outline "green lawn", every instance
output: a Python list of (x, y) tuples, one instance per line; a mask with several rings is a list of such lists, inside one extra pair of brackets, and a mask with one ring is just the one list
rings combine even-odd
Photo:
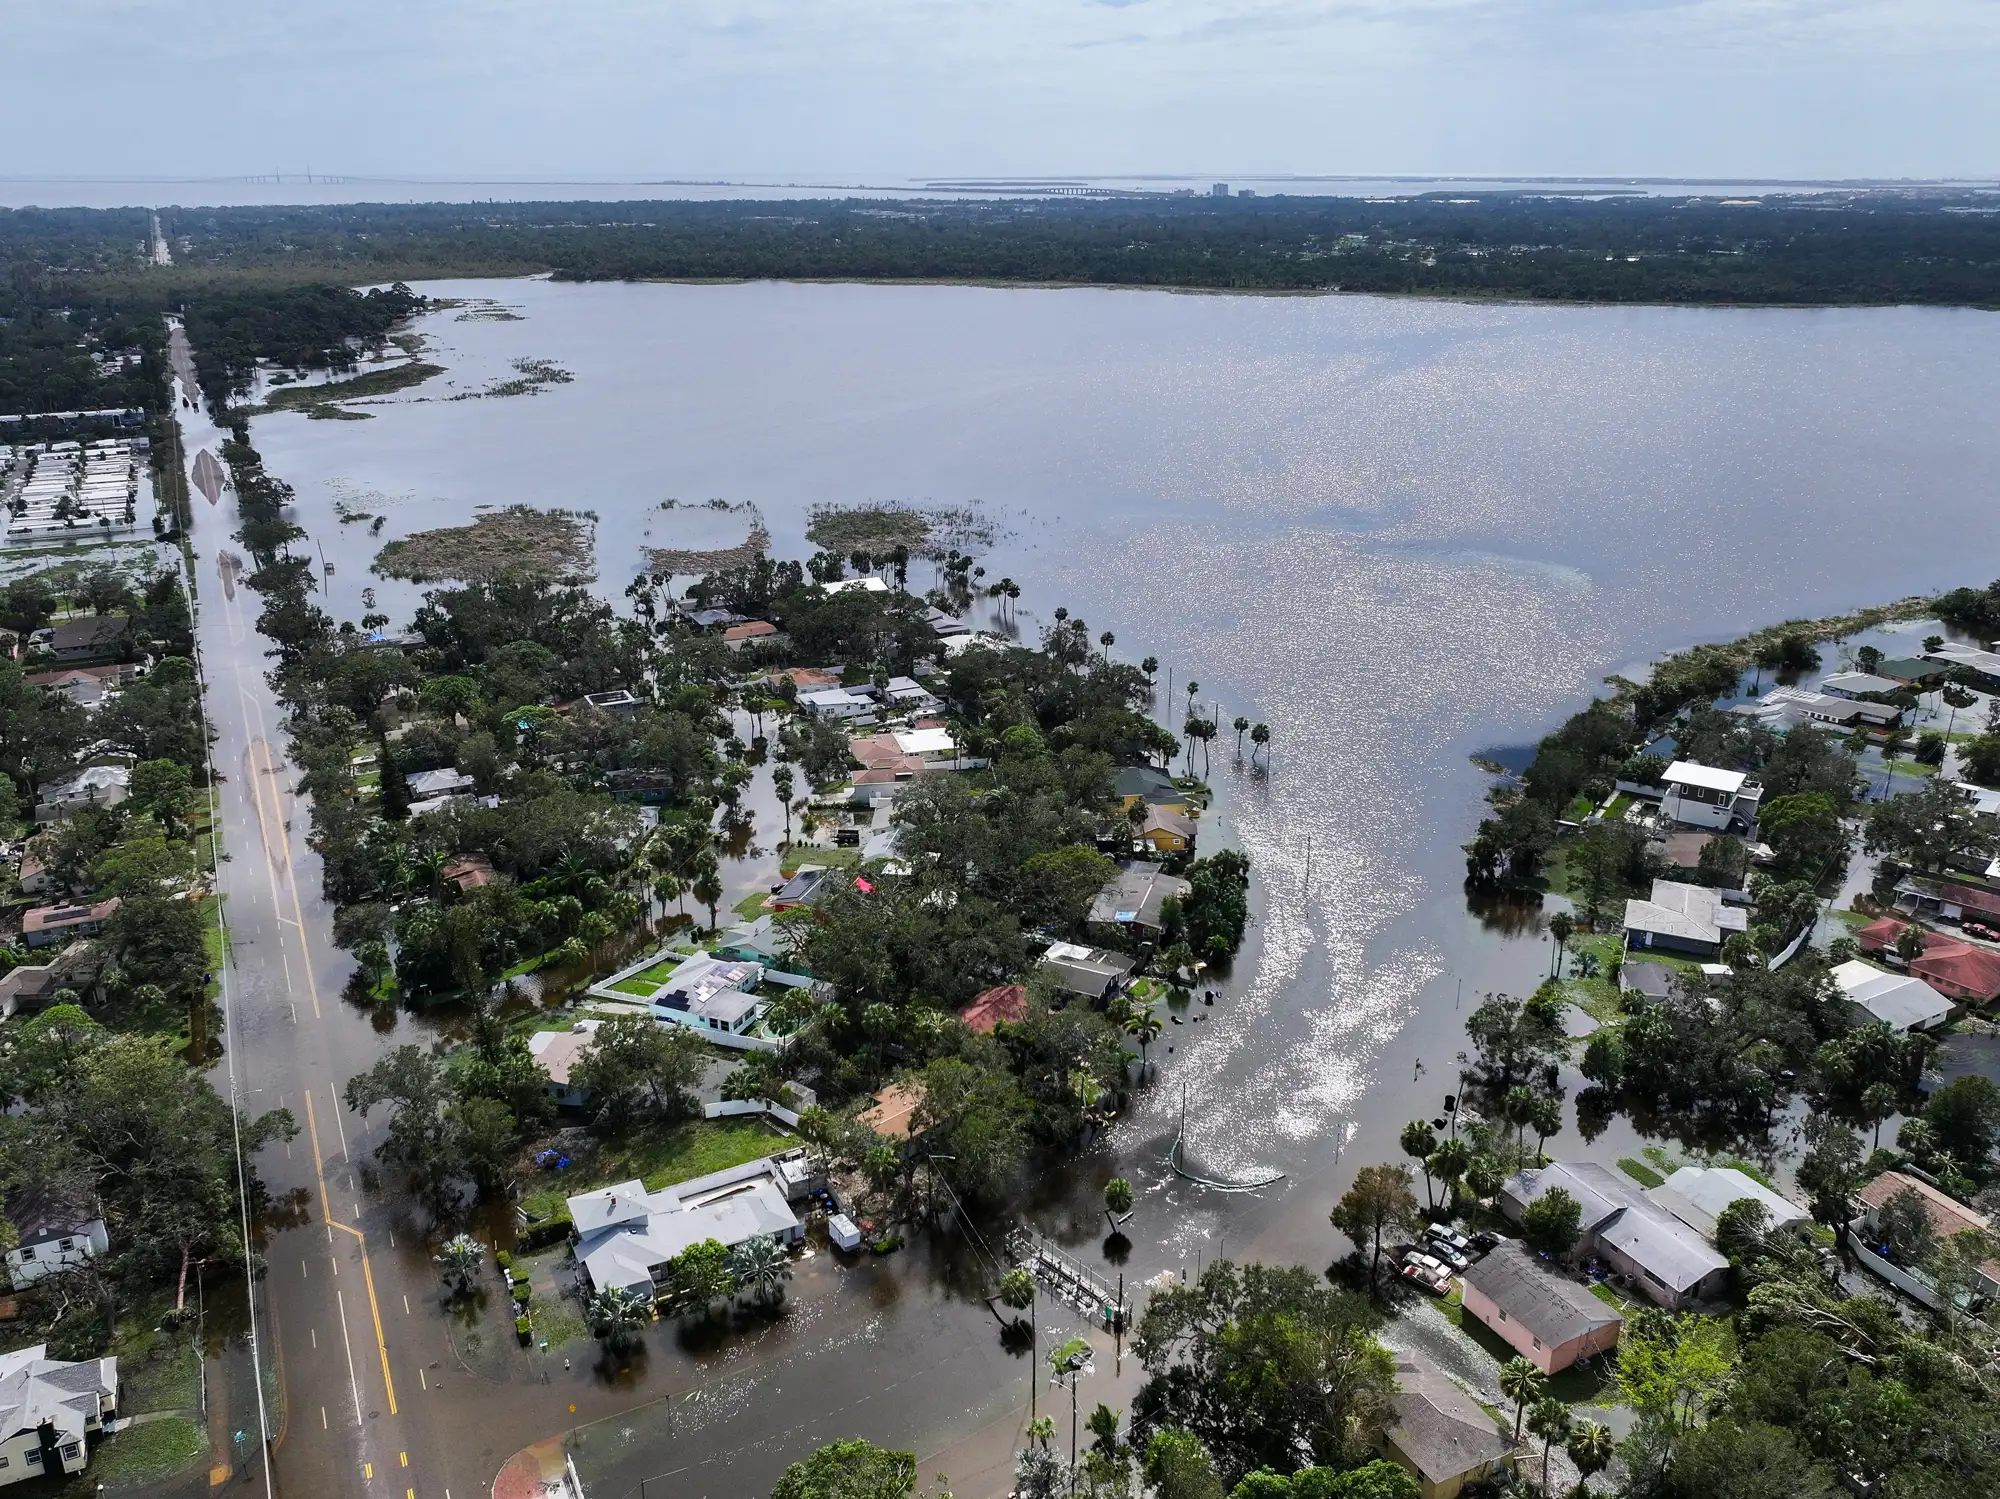
[(839, 869), (857, 869), (861, 862), (860, 852), (857, 848), (812, 846), (795, 846), (787, 850), (781, 863), (781, 873), (788, 879), (795, 875), (801, 865), (810, 864)]
[(650, 1131), (626, 1141), (610, 1142), (600, 1151), (589, 1180), (566, 1172), (525, 1197), (521, 1204), (531, 1220), (562, 1211), (566, 1197), (638, 1176), (650, 1191), (760, 1158), (787, 1147), (790, 1140), (756, 1118), (695, 1121), (662, 1131)]
[(1657, 1187), (1663, 1184), (1665, 1177), (1640, 1160), (1630, 1157), (1620, 1157), (1617, 1163), (1621, 1170), (1647, 1188)]
[(145, 1360), (121, 1351), (121, 1414), (136, 1414), (153, 1411), (187, 1411), (199, 1407), (201, 1395), (201, 1358), (193, 1341), (168, 1344), (163, 1339)]
[(763, 914), (764, 903), (769, 897), (761, 892), (754, 892), (745, 897), (730, 909), (743, 921), (752, 921)]
[(153, 1484), (200, 1460), (207, 1451), (206, 1435), (201, 1426), (187, 1417), (174, 1416), (135, 1426), (100, 1441), (83, 1476), (87, 1483), (114, 1492)]

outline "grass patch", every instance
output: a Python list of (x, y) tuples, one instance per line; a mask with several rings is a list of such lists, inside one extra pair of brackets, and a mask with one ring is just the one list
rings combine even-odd
[(1618, 1167), (1644, 1187), (1651, 1188), (1661, 1186), (1666, 1178), (1644, 1162), (1632, 1157), (1620, 1157), (1617, 1162)]
[(1642, 1148), (1642, 1155), (1662, 1172), (1670, 1173), (1678, 1168), (1678, 1163), (1670, 1152), (1660, 1145), (1650, 1145)]
[(1777, 1191), (1773, 1181), (1763, 1169), (1753, 1162), (1738, 1158), (1731, 1158), (1724, 1161), (1723, 1165), (1737, 1170), (1767, 1190)]
[(199, 1407), (201, 1394), (201, 1357), (192, 1340), (151, 1349), (151, 1356), (134, 1368), (135, 1360), (128, 1355), (121, 1357), (121, 1414), (135, 1414), (156, 1411), (187, 1411)]
[(834, 869), (857, 869), (862, 861), (860, 851), (856, 848), (805, 846), (788, 850), (781, 864), (781, 873), (788, 879), (795, 875), (801, 865), (812, 864)]
[(642, 976), (634, 976), (610, 986), (614, 992), (629, 994), (641, 999), (650, 999), (657, 991), (660, 986), (657, 982), (647, 980)]
[(476, 519), (468, 525), (418, 532), (382, 547), (371, 567), (380, 575), (422, 583), (444, 580), (485, 582), (511, 576), (538, 578), (579, 578), (591, 575), (594, 552), (593, 517), (581, 513), (512, 505)]
[(532, 1220), (561, 1211), (568, 1196), (638, 1176), (650, 1191), (751, 1161), (784, 1148), (788, 1139), (756, 1119), (741, 1120), (701, 1120), (603, 1146), (593, 1164), (590, 1180), (566, 1180), (526, 1195), (521, 1205)]
[(1600, 1023), (1606, 1025), (1622, 1023), (1626, 1018), (1617, 984), (1602, 978), (1564, 980), (1561, 989), (1564, 998)]
[(749, 894), (729, 909), (743, 921), (752, 921), (763, 914), (764, 901), (769, 897), (760, 892)]
[(387, 395), (411, 388), (445, 371), (443, 367), (421, 361), (413, 361), (359, 375), (344, 381), (303, 385), (288, 385), (271, 390), (266, 396), (265, 407), (270, 410), (296, 410), (340, 401)]
[(208, 1444), (202, 1427), (192, 1419), (176, 1416), (135, 1426), (100, 1441), (84, 1477), (109, 1491), (136, 1488), (163, 1480), (204, 1457)]

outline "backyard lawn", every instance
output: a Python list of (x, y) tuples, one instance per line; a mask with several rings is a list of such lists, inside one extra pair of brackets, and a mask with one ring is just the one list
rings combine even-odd
[(592, 1162), (589, 1179), (574, 1172), (551, 1173), (546, 1184), (525, 1197), (521, 1205), (532, 1221), (563, 1210), (566, 1197), (638, 1176), (650, 1191), (763, 1157), (788, 1147), (793, 1141), (758, 1119), (696, 1120), (664, 1131), (649, 1132), (626, 1141), (606, 1142)]

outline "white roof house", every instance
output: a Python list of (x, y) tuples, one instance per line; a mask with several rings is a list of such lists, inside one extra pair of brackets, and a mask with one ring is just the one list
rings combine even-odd
[(1883, 1021), (1899, 1032), (1933, 1029), (1946, 1023), (1955, 1012), (1955, 1003), (1915, 975), (1890, 973), (1857, 959), (1835, 966), (1831, 976), (1841, 988), (1856, 1020), (1865, 1023)]
[(407, 774), (404, 779), (413, 798), (428, 799), (470, 791), (475, 785), (474, 778), (453, 768), (446, 767)]
[(670, 1262), (689, 1248), (713, 1238), (728, 1248), (765, 1234), (790, 1244), (803, 1238), (803, 1228), (789, 1201), (810, 1186), (810, 1174), (788, 1159), (769, 1157), (649, 1193), (638, 1179), (568, 1198), (568, 1207), (579, 1237), (574, 1253), (594, 1289), (616, 1286), (654, 1296), (665, 1280)]
[(1706, 766), (1697, 762), (1675, 761), (1668, 768), (1663, 777), (1665, 783), (1734, 795), (1742, 789), (1748, 778), (1745, 773)]
[(1712, 957), (1729, 935), (1747, 930), (1747, 914), (1742, 907), (1727, 904), (1719, 890), (1662, 879), (1654, 881), (1649, 898), (1627, 900), (1623, 923), (1629, 947), (1665, 949)]
[(0, 1484), (38, 1476), (46, 1467), (44, 1429), (52, 1433), (56, 1464), (64, 1474), (81, 1472), (88, 1463), (87, 1434), (100, 1430), (104, 1419), (116, 1413), (119, 1386), (116, 1356), (70, 1363), (46, 1358), (46, 1345), (37, 1345), (0, 1355), (0, 1458), (7, 1463)]
[(896, 730), (892, 735), (899, 753), (906, 755), (924, 757), (951, 756), (956, 754), (957, 747), (949, 731), (943, 728)]
[(859, 717), (874, 711), (876, 706), (870, 698), (839, 688), (828, 688), (799, 693), (796, 701), (801, 709), (818, 717), (839, 719)]
[(1824, 679), (1821, 684), (1822, 691), (1833, 694), (1850, 696), (1864, 693), (1893, 694), (1903, 690), (1903, 684), (1891, 679), (1859, 671), (1836, 673)]
[(1663, 1185), (1645, 1191), (1646, 1198), (1713, 1242), (1717, 1218), (1735, 1201), (1748, 1198), (1761, 1204), (1769, 1215), (1769, 1229), (1791, 1228), (1811, 1222), (1807, 1211), (1735, 1168), (1684, 1166), (1672, 1173)]
[(110, 764), (86, 767), (69, 780), (44, 788), (37, 810), (37, 819), (45, 821), (61, 812), (88, 805), (111, 807), (121, 804), (130, 795), (131, 769), (124, 765)]
[(835, 594), (852, 591), (883, 593), (890, 591), (888, 585), (881, 577), (874, 575), (866, 575), (858, 577), (840, 580), (822, 585), (823, 591), (829, 594)]

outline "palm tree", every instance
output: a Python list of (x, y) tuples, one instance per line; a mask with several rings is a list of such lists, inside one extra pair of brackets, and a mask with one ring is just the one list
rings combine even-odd
[(1253, 745), (1252, 760), (1254, 765), (1259, 751), (1267, 748), (1270, 738), (1270, 731), (1267, 725), (1263, 723), (1257, 723), (1251, 728), (1250, 737)]
[(1103, 658), (1107, 663), (1109, 650), (1115, 643), (1115, 635), (1107, 630), (1100, 635), (1099, 642), (1103, 650)]
[(1435, 1209), (1435, 1195), (1430, 1160), (1438, 1145), (1434, 1129), (1429, 1120), (1415, 1119), (1406, 1123), (1401, 1132), (1399, 1142), (1404, 1152), (1418, 1159), (1426, 1184), (1428, 1204)]
[(1159, 664), (1156, 657), (1148, 656), (1141, 661), (1140, 668), (1146, 677), (1150, 694), (1154, 686), (1154, 680)]
[(1427, 1171), (1446, 1187), (1448, 1207), (1455, 1203), (1458, 1190), (1471, 1163), (1472, 1155), (1470, 1147), (1464, 1140), (1449, 1138), (1440, 1143), (1427, 1162)]
[(1000, 1279), (997, 1296), (1003, 1304), (1016, 1311), (1026, 1311), (1031, 1333), (1031, 1422), (1036, 1415), (1036, 1393), (1038, 1389), (1038, 1333), (1034, 1311), (1037, 1293), (1037, 1284), (1032, 1274), (1026, 1269), (1017, 1267), (1005, 1273)]
[(1159, 1017), (1148, 1007), (1134, 1011), (1123, 1022), (1123, 1030), (1138, 1042), (1142, 1057), (1142, 1080), (1146, 1076), (1147, 1062), (1146, 1053), (1150, 1044), (1159, 1037), (1164, 1027)]
[(1187, 716), (1191, 721), (1195, 715), (1195, 699), (1200, 687), (1199, 681), (1189, 680), (1185, 689), (1188, 700)]
[(1053, 1379), (1059, 1385), (1067, 1383), (1072, 1397), (1072, 1448), (1070, 1458), (1070, 1472), (1074, 1474), (1076, 1462), (1078, 1438), (1077, 1389), (1081, 1376), (1090, 1371), (1093, 1349), (1086, 1339), (1074, 1337), (1052, 1350), (1049, 1359)]
[(1516, 1405), (1513, 1438), (1515, 1445), (1519, 1443), (1523, 1418), (1529, 1406), (1541, 1397), (1546, 1382), (1545, 1377), (1536, 1366), (1523, 1357), (1517, 1355), (1502, 1366), (1499, 1372), (1499, 1387), (1503, 1395)]
[(1251, 723), (1247, 718), (1239, 715), (1234, 720), (1232, 725), (1236, 734), (1236, 754), (1238, 762), (1241, 763), (1243, 748), (1243, 737), (1246, 731), (1250, 729)]
[(444, 1243), (436, 1260), (444, 1281), (453, 1287), (453, 1295), (464, 1295), (469, 1293), (483, 1266), (484, 1248), (477, 1240), (466, 1234), (459, 1234)]
[(1548, 1489), (1548, 1466), (1550, 1450), (1554, 1442), (1566, 1439), (1573, 1429), (1573, 1422), (1569, 1407), (1566, 1403), (1552, 1396), (1545, 1395), (1534, 1404), (1527, 1421), (1532, 1433), (1543, 1438), (1542, 1487), (1545, 1495)]
[(753, 1287), (759, 1303), (767, 1305), (783, 1299), (785, 1282), (792, 1278), (789, 1256), (775, 1235), (756, 1235), (737, 1245), (730, 1255), (730, 1268), (740, 1287)]
[(1518, 1147), (1525, 1147), (1525, 1128), (1533, 1122), (1536, 1096), (1534, 1090), (1525, 1085), (1516, 1085), (1507, 1092), (1502, 1099), (1500, 1112), (1504, 1122), (1515, 1127)]
[(1880, 1129), (1887, 1117), (1895, 1112), (1898, 1099), (1898, 1089), (1892, 1084), (1878, 1081), (1864, 1089), (1860, 1097), (1861, 1113), (1873, 1125), (1873, 1149), (1880, 1149)]
[(1114, 1177), (1107, 1182), (1104, 1191), (1105, 1206), (1113, 1221), (1113, 1227), (1117, 1228), (1119, 1221), (1131, 1214), (1134, 1201), (1133, 1189), (1129, 1180), (1121, 1177)]
[(587, 1314), (592, 1333), (613, 1353), (636, 1344), (640, 1331), (651, 1318), (651, 1308), (647, 1297), (640, 1291), (607, 1285), (595, 1293), (588, 1304)]
[(705, 862), (692, 883), (691, 892), (697, 901), (708, 908), (710, 916), (710, 930), (716, 930), (718, 922), (718, 906), (724, 892), (718, 865), (712, 858)]
[(1566, 1450), (1579, 1472), (1579, 1482), (1575, 1492), (1580, 1497), (1585, 1491), (1588, 1479), (1608, 1466), (1615, 1452), (1615, 1439), (1607, 1427), (1597, 1422), (1582, 1421), (1568, 1437)]
[(779, 798), (785, 817), (785, 840), (788, 845), (791, 839), (791, 798), (795, 783), (793, 770), (789, 765), (781, 764), (774, 768), (772, 774), (773, 786)]
[(1575, 930), (1575, 920), (1567, 911), (1559, 911), (1551, 917), (1548, 924), (1553, 943), (1551, 966), (1551, 977), (1561, 977), (1563, 951)]

